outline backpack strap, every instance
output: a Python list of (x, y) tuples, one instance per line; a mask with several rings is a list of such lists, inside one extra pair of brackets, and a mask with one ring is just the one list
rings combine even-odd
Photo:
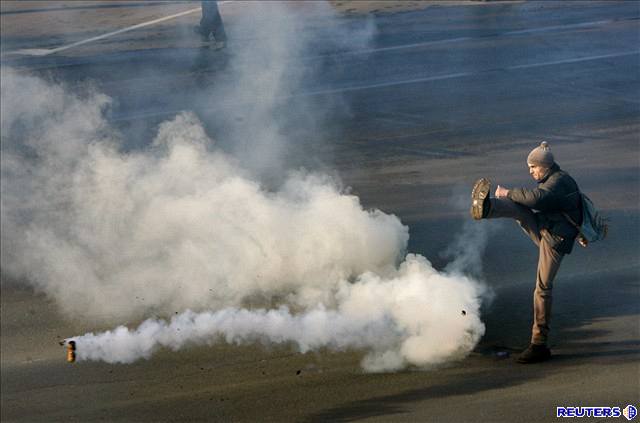
[(561, 212), (561, 213), (569, 222), (569, 223), (577, 229), (580, 234), (581, 232), (580, 227), (566, 212)]
[[(563, 211), (561, 213), (569, 223), (577, 229), (579, 234), (581, 234), (581, 226), (576, 223), (568, 214), (568, 213)], [(564, 196), (567, 197), (577, 194), (581, 196), (583, 194), (578, 190), (575, 191)], [(580, 207), (578, 210), (579, 212), (582, 208), (582, 199), (580, 196)]]

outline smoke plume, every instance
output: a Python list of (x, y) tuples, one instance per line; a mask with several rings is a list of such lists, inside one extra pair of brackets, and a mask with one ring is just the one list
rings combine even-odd
[[(364, 208), (359, 199), (342, 189), (339, 182), (322, 174), (288, 169), (281, 185), (267, 187), (259, 177), (267, 164), (278, 164), (279, 151), (288, 141), (272, 116), (279, 107), (274, 98), (291, 86), (280, 85), (285, 77), (264, 80), (262, 100), (256, 102), (248, 123), (231, 137), (251, 137), (251, 145), (263, 146), (245, 160), (244, 151), (224, 152), (208, 134), (198, 116), (188, 110), (160, 124), (153, 140), (135, 151), (124, 149), (126, 141), (108, 122), (112, 99), (88, 86), (80, 90), (3, 67), (1, 82), (2, 99), (1, 212), (1, 265), (3, 274), (22, 279), (55, 300), (63, 313), (102, 323), (123, 323), (148, 318), (136, 330), (121, 326), (112, 331), (76, 337), (79, 359), (124, 363), (149, 357), (160, 348), (178, 349), (194, 344), (265, 342), (293, 344), (302, 352), (319, 348), (366, 350), (363, 366), (370, 371), (395, 370), (409, 365), (426, 366), (465, 356), (485, 333), (479, 314), (483, 286), (458, 272), (437, 272), (423, 256), (407, 254), (408, 230), (396, 216)], [(254, 74), (243, 68), (227, 94), (240, 95), (235, 87)], [(266, 131), (250, 132), (262, 123)], [(275, 54), (284, 47), (274, 42)]]
[[(93, 96), (84, 101), (71, 96), (64, 99), (74, 109), (52, 119), (55, 123), (39, 134), (38, 145), (28, 149), (36, 140), (29, 137), (21, 149), (32, 157), (11, 150), (12, 129), (23, 122), (28, 113), (21, 114), (17, 122), (6, 122), (8, 145), (2, 156), (3, 198), (3, 269), (29, 278), (58, 300), (63, 309), (98, 316), (111, 316), (119, 319), (142, 316), (148, 312), (169, 313), (174, 310), (240, 305), (243, 301), (289, 295), (291, 301), (306, 305), (328, 300), (336, 282), (369, 271), (386, 272), (399, 260), (408, 238), (407, 230), (396, 217), (363, 209), (356, 197), (341, 194), (336, 185), (321, 176), (293, 173), (277, 193), (263, 190), (259, 183), (246, 177), (236, 161), (218, 151), (208, 149), (212, 144), (195, 116), (185, 113), (161, 125), (150, 149), (139, 152), (119, 153), (116, 139), (101, 139), (100, 130), (107, 124), (96, 117), (105, 103), (102, 96)], [(11, 79), (23, 79), (8, 73), (3, 80), (4, 100), (9, 101), (14, 92)], [(31, 110), (44, 116), (49, 110), (46, 103)], [(95, 123), (95, 132), (84, 126)]]

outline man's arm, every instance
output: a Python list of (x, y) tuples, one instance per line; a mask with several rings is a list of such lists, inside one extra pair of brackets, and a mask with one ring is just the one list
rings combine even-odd
[(533, 189), (517, 188), (513, 188), (508, 191), (506, 197), (517, 203), (532, 209), (544, 211), (554, 204), (554, 196), (552, 192), (538, 188)]
[(538, 188), (531, 190), (523, 188), (514, 188), (508, 189), (499, 185), (498, 185), (495, 192), (495, 198), (508, 198), (517, 203), (532, 209), (543, 211), (553, 205), (554, 195), (549, 191)]

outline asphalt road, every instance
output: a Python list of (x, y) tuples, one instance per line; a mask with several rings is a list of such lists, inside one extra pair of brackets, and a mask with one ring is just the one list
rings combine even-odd
[[(506, 186), (531, 184), (525, 166), (526, 154), (543, 138), (550, 142), (558, 162), (576, 178), (584, 191), (612, 218), (612, 233), (606, 243), (575, 251), (565, 261), (556, 282), (552, 347), (557, 357), (544, 365), (524, 366), (496, 356), (495, 351), (513, 352), (527, 344), (537, 252), (511, 221), (494, 226), (484, 257), (482, 279), (495, 290), (495, 299), (484, 311), (487, 334), (471, 357), (438, 369), (370, 375), (359, 370), (359, 352), (298, 354), (285, 347), (242, 347), (221, 345), (176, 353), (164, 352), (150, 360), (124, 366), (89, 363), (68, 366), (56, 342), (58, 335), (93, 330), (86, 322), (64, 320), (50, 300), (5, 282), (2, 289), (2, 421), (451, 421), (554, 421), (556, 406), (638, 406), (640, 397), (640, 92), (640, 3), (626, 2), (512, 2), (430, 8), (402, 13), (344, 17), (334, 28), (359, 26), (364, 19), (373, 19), (377, 30), (365, 47), (342, 46), (317, 36), (302, 53), (274, 66), (283, 78), (299, 81), (283, 90), (269, 109), (288, 139), (298, 140), (284, 147), (286, 165), (326, 169), (339, 175), (365, 205), (398, 215), (411, 229), (410, 251), (422, 253), (439, 268), (448, 262), (442, 253), (469, 220), (466, 199), (473, 180), (483, 175)], [(236, 78), (235, 58), (255, 40), (242, 36), (230, 40), (228, 50), (154, 48), (146, 50), (20, 58), (3, 55), (2, 63), (72, 84), (90, 82), (115, 100), (110, 114), (132, 150), (147, 145), (158, 123), (183, 110), (194, 110), (224, 149), (238, 154), (253, 147), (250, 143), (237, 147), (251, 113), (252, 99), (217, 96), (216, 87), (231, 85)], [(324, 110), (321, 119), (310, 122), (309, 110)], [(3, 52), (11, 47), (12, 37), (3, 33)], [(320, 31), (322, 21), (306, 31)], [(233, 18), (228, 21), (229, 33), (233, 34)], [(276, 177), (266, 169), (265, 178)]]

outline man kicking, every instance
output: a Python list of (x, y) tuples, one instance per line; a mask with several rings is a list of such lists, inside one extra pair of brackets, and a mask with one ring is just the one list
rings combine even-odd
[(539, 186), (533, 189), (496, 187), (495, 198), (490, 198), (490, 182), (483, 178), (478, 180), (473, 187), (471, 213), (472, 217), (477, 220), (491, 218), (514, 218), (538, 248), (539, 255), (535, 288), (533, 298), (533, 326), (530, 346), (517, 357), (519, 363), (533, 363), (548, 360), (551, 356), (551, 352), (547, 346), (547, 341), (550, 325), (553, 281), (557, 273), (564, 255), (571, 252), (578, 231), (564, 214), (568, 215), (578, 226), (582, 223), (581, 201), (578, 187), (574, 179), (556, 164), (547, 142), (543, 142), (532, 150), (527, 158), (529, 173)]

